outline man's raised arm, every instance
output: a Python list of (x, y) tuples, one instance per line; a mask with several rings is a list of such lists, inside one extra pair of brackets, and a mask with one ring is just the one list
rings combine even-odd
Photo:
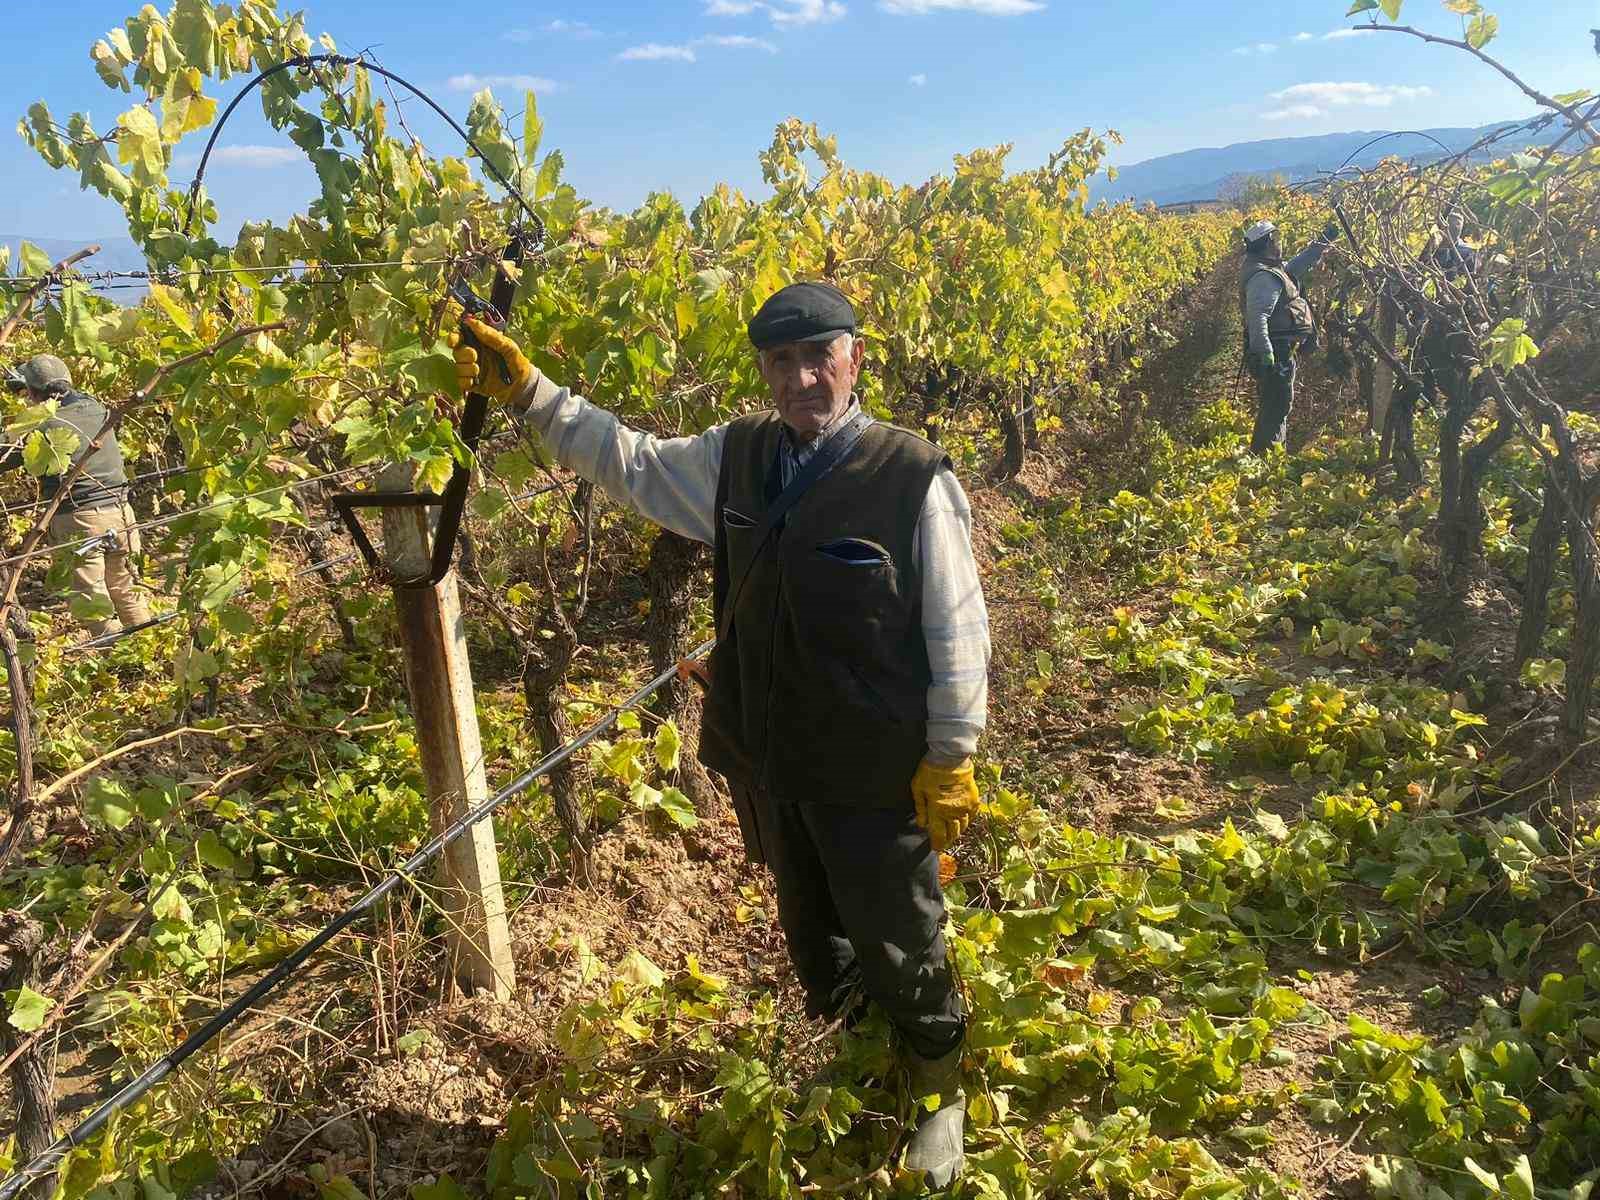
[(466, 324), (489, 358), (503, 360), (512, 381), (506, 384), (495, 369), (479, 373), (478, 351), (465, 341), (455, 347), (457, 371), (463, 390), (480, 390), (523, 411), (524, 428), (539, 436), (561, 465), (602, 488), (611, 498), (674, 532), (710, 545), (714, 540), (714, 507), (726, 427), (721, 425), (697, 436), (663, 439), (628, 427), (610, 413), (541, 375), (508, 337), (474, 319)]

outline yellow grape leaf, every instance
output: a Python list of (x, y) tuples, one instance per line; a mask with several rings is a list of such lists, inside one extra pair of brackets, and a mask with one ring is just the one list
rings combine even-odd
[(146, 106), (136, 106), (122, 115), (118, 123), (117, 143), (119, 162), (132, 167), (136, 182), (146, 186), (158, 183), (165, 177), (165, 158), (161, 132), (154, 115)]

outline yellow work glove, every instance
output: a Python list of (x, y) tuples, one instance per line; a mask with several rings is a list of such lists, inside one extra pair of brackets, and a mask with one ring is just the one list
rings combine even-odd
[(981, 804), (971, 760), (967, 759), (954, 766), (941, 766), (925, 760), (919, 766), (912, 780), (912, 789), (917, 823), (928, 831), (933, 849), (940, 852), (958, 840), (971, 823)]
[(475, 318), (467, 317), (462, 323), (478, 344), (476, 348), (458, 333), (452, 333), (448, 340), (453, 348), (457, 379), (462, 393), (478, 392), (500, 401), (521, 397), (539, 374), (516, 344), (503, 333)]

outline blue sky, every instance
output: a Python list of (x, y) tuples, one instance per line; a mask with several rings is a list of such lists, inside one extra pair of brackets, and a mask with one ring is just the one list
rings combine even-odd
[[(347, 51), (370, 46), (381, 60), (464, 115), (473, 88), (491, 82), (513, 111), (529, 83), (539, 90), (548, 146), (564, 150), (570, 182), (595, 201), (625, 208), (662, 187), (690, 200), (718, 181), (759, 189), (757, 159), (778, 120), (796, 114), (836, 134), (847, 161), (913, 182), (947, 166), (953, 153), (1013, 141), (1017, 165), (1032, 165), (1075, 129), (1116, 127), (1128, 140), (1115, 159), (1129, 163), (1190, 147), (1343, 130), (1473, 125), (1528, 113), (1531, 107), (1510, 84), (1456, 52), (1390, 34), (1328, 35), (1344, 26), (1345, 0), (1280, 0), (1275, 4), (1188, 0), (606, 0), (509, 1), (490, 6), (443, 0), (300, 0), (314, 31), (327, 30)], [(139, 7), (139, 0), (12, 1), (0, 58), (0, 112), (8, 118), (0, 145), (0, 232), (59, 237), (121, 233), (119, 212), (98, 197), (80, 195), (71, 176), (48, 171), (8, 129), (34, 99), (46, 99), (59, 117), (86, 108), (104, 130), (129, 103), (98, 83), (86, 51), (94, 40)], [(1492, 6), (1503, 28), (1492, 49), (1532, 81), (1555, 91), (1600, 85), (1600, 67), (1587, 30), (1600, 25), (1600, 0), (1510, 0)], [(314, 193), (309, 175), (254, 117), (229, 124), (227, 157), (210, 177), (228, 237), (243, 218), (285, 217)], [(1443, 33), (1460, 25), (1436, 0), (1408, 0), (1405, 17)], [(457, 152), (448, 134), (408, 106), (408, 119), (435, 150)], [(225, 102), (239, 86), (232, 80), (215, 92)]]

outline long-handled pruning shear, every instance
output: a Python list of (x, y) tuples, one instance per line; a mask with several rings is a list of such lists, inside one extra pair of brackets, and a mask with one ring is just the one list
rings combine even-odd
[[(435, 533), (429, 572), (413, 579), (391, 579), (393, 586), (404, 588), (425, 588), (439, 583), (451, 569), (473, 467), (458, 462), (442, 494), (412, 492), (390, 493), (340, 493), (331, 499), (369, 569), (382, 574), (385, 570), (357, 515), (357, 509), (381, 507), (438, 506), (440, 511)], [(498, 271), (490, 298), (484, 301), (460, 280), (450, 283), (447, 294), (460, 305), (464, 314), (503, 329), (514, 302), (518, 282), (503, 266)], [(468, 394), (458, 433), (468, 452), (468, 464), (474, 463), (491, 401), (485, 394), (474, 392)], [(519, 263), (528, 248), (520, 235), (513, 237), (501, 256), (501, 262)], [(477, 345), (464, 324), (459, 333), (466, 344)], [(510, 383), (509, 370), (501, 363), (502, 379)]]

